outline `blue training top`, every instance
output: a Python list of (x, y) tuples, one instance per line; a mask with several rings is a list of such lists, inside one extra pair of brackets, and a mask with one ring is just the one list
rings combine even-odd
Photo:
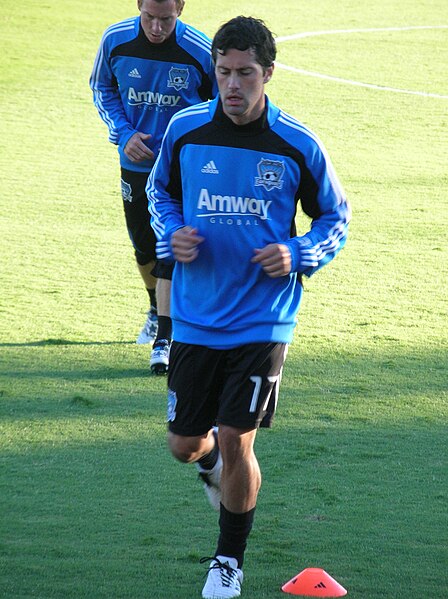
[[(319, 139), (302, 124), (266, 100), (266, 109), (261, 119), (243, 126), (236, 126), (224, 113), (218, 96), (213, 102), (203, 103), (179, 112), (170, 123), (158, 158), (148, 180), (147, 189), (152, 225), (158, 238), (157, 251), (158, 259), (173, 260), (170, 242), (172, 233), (186, 224), (196, 228), (205, 241), (198, 246), (199, 255), (191, 264), (176, 263), (173, 276), (172, 297), (173, 338), (177, 341), (221, 349), (257, 342), (291, 342), (302, 294), (301, 275), (310, 276), (336, 256), (345, 243), (350, 215), (350, 208), (326, 151)], [(260, 265), (251, 263), (255, 248), (278, 242), (288, 245), (292, 259), (291, 275), (276, 278), (267, 277)], [(294, 220), (299, 200), (305, 213), (312, 218), (311, 229), (305, 234), (297, 237)]]
[(194, 28), (178, 20), (172, 35), (162, 44), (153, 44), (146, 38), (138, 16), (124, 20), (109, 27), (103, 35), (90, 79), (90, 86), (93, 92), (94, 103), (101, 117), (109, 128), (109, 140), (118, 146), (121, 166), (132, 171), (149, 172), (154, 161), (132, 162), (126, 156), (123, 150), (130, 137), (138, 131), (152, 136), (146, 143), (157, 157), (165, 130), (172, 116), (181, 109), (214, 97), (217, 91), (211, 53), (211, 42), (209, 38)]

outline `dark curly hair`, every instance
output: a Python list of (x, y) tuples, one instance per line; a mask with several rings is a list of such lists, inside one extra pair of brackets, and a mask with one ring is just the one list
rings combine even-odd
[(220, 27), (214, 37), (212, 44), (212, 56), (215, 64), (218, 52), (224, 54), (230, 49), (236, 49), (242, 51), (252, 48), (255, 52), (257, 62), (265, 69), (273, 65), (276, 55), (276, 45), (273, 35), (262, 20), (251, 17), (238, 16), (232, 19)]

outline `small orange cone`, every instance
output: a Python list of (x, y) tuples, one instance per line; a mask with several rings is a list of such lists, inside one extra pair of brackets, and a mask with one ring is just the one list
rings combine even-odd
[(347, 595), (347, 590), (343, 587), (334, 579), (322, 569), (318, 568), (307, 568), (293, 578), (282, 586), (282, 591), (293, 595), (297, 595), (319, 597), (341, 597)]

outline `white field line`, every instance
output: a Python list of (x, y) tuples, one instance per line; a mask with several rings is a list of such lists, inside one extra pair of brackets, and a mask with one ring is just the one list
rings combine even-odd
[(340, 34), (353, 33), (395, 31), (422, 30), (433, 29), (444, 29), (448, 28), (448, 25), (436, 25), (434, 26), (412, 26), (398, 27), (376, 28), (360, 28), (352, 29), (330, 30), (317, 31), (303, 32), (286, 36), (281, 36), (276, 38), (276, 42), (280, 42), (309, 37), (324, 35), (336, 35)]
[[(365, 83), (353, 80), (346, 79), (308, 70), (302, 69), (276, 62), (276, 67), (289, 71), (304, 75), (354, 86), (363, 87), (377, 90), (428, 97), (437, 98), (448, 99), (448, 95), (444, 95), (432, 93), (402, 89)], [(356, 29), (334, 30), (310, 32), (304, 32), (276, 38), (276, 43), (281, 42), (322, 35), (331, 35), (353, 33), (396, 31), (421, 30), (434, 29), (447, 29), (448, 25), (438, 25), (436, 26), (418, 26), (398, 27), (376, 28)]]

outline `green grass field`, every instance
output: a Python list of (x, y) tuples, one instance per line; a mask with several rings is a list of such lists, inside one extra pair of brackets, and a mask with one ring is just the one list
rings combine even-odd
[[(240, 14), (259, 16), (281, 37), (303, 32), (358, 31), (305, 37), (279, 43), (278, 61), (286, 66), (347, 80), (417, 93), (399, 93), (324, 79), (277, 68), (267, 91), (273, 100), (314, 130), (324, 140), (354, 208), (348, 245), (335, 261), (308, 282), (294, 342), (289, 353), (274, 430), (260, 432), (256, 449), (265, 478), (247, 554), (242, 598), (282, 599), (281, 585), (307, 566), (321, 567), (339, 581), (353, 599), (446, 599), (447, 595), (447, 376), (448, 78), (448, 12), (445, 0), (403, 0), (398, 3), (318, 0), (314, 3), (225, 0), (208, 6), (198, 0), (188, 0), (183, 19), (212, 35), (223, 21)], [(0, 21), (0, 167), (1, 322), (0, 341), (0, 596), (6, 599), (193, 599), (201, 594), (204, 571), (198, 560), (214, 551), (218, 525), (191, 467), (178, 465), (165, 448), (165, 379), (149, 375), (149, 348), (133, 343), (144, 318), (147, 299), (137, 274), (122, 215), (117, 155), (92, 104), (88, 80), (101, 34), (107, 25), (136, 13), (135, 3), (112, 0), (107, 3), (3, 0)], [(309, 225), (300, 217), (300, 230)]]

